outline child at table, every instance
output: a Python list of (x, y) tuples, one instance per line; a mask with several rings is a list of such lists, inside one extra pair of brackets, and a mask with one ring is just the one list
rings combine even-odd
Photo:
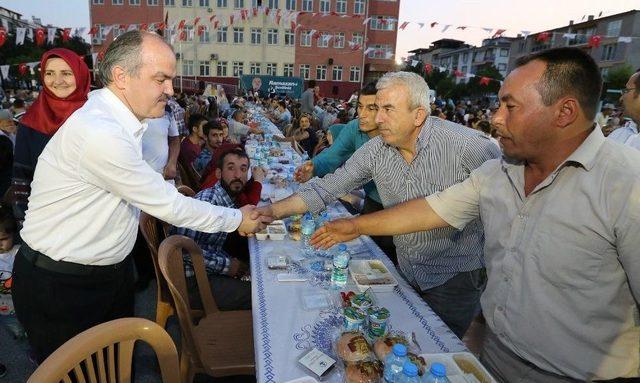
[(12, 272), (15, 256), (21, 246), (14, 243), (16, 233), (17, 225), (10, 206), (6, 205), (0, 205), (0, 322), (7, 327), (16, 338), (20, 338), (24, 337), (24, 330), (16, 318), (11, 294), (12, 276)]

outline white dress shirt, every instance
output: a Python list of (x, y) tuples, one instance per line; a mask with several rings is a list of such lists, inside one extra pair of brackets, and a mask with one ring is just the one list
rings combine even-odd
[(170, 113), (165, 112), (164, 117), (145, 120), (147, 127), (142, 138), (142, 155), (144, 160), (157, 172), (162, 174), (167, 164), (169, 156), (169, 147), (168, 138), (179, 136), (177, 124)]
[(185, 227), (204, 232), (235, 231), (243, 219), (240, 210), (219, 207), (181, 195), (143, 160), (141, 142), (145, 127), (109, 89), (105, 88), (90, 93), (86, 104), (69, 117), (43, 150), (36, 167), (22, 234), (23, 240), (32, 248), (54, 259), (90, 265), (107, 265), (121, 262), (131, 251), (135, 243), (140, 209), (177, 227)]

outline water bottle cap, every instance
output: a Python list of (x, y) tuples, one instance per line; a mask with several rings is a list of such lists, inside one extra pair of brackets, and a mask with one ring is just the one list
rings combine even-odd
[(431, 366), (430, 370), (431, 374), (438, 377), (442, 377), (446, 376), (446, 366), (440, 363), (433, 363)]
[(341, 251), (346, 251), (347, 249), (347, 245), (343, 244), (341, 244), (338, 246), (338, 250)]
[(321, 214), (322, 217), (324, 218), (328, 217), (328, 213), (325, 211), (324, 210)]
[(418, 369), (416, 365), (411, 362), (407, 361), (406, 361), (403, 366), (403, 374), (410, 377), (413, 377), (418, 375)]
[(406, 356), (407, 352), (407, 350), (406, 346), (400, 343), (396, 343), (392, 348), (392, 351), (394, 355), (402, 357)]
[(310, 212), (308, 212), (304, 214), (304, 219), (311, 219), (312, 217)]

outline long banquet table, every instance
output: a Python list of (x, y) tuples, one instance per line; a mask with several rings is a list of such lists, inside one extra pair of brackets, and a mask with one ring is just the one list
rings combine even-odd
[[(314, 268), (305, 266), (323, 262), (322, 256), (292, 266), (288, 271), (309, 279), (304, 282), (279, 282), (276, 277), (283, 270), (272, 270), (267, 267), (266, 258), (270, 256), (281, 255), (295, 258), (299, 256), (301, 243), (287, 238), (283, 241), (250, 239), (253, 325), (257, 381), (265, 383), (281, 383), (308, 376), (306, 371), (297, 361), (308, 350), (314, 347), (332, 355), (332, 342), (339, 333), (342, 326), (341, 310), (338, 306), (339, 291), (327, 289), (329, 273), (316, 272)], [(409, 335), (414, 332), (421, 353), (441, 353), (466, 351), (466, 347), (433, 312), (398, 273), (392, 263), (370, 238), (363, 236), (347, 244), (353, 259), (377, 259), (382, 261), (399, 282), (392, 292), (375, 292), (375, 302), (391, 311), (390, 325), (393, 330), (399, 330)], [(323, 310), (304, 310), (301, 297), (308, 292), (325, 291), (335, 304)], [(263, 129), (271, 134), (279, 134), (277, 128), (254, 108), (254, 117), (260, 122)], [(340, 203), (335, 203), (327, 209), (330, 219), (350, 215)], [(264, 181), (262, 195), (265, 200), (275, 195), (274, 186)], [(337, 382), (342, 380), (340, 373), (331, 373), (325, 381)], [(354, 284), (348, 284), (344, 290), (358, 291)]]

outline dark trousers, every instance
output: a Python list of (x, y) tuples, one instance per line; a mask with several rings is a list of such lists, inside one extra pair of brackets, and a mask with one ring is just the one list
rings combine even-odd
[[(251, 282), (238, 279), (223, 275), (213, 275), (209, 274), (208, 278), (211, 291), (217, 306), (221, 311), (234, 310), (250, 310), (252, 306), (251, 297)], [(201, 309), (202, 305), (195, 276), (187, 278), (187, 287), (190, 299), (192, 309)]]
[(38, 261), (32, 262), (34, 256), (45, 257), (23, 244), (15, 259), (13, 273), (13, 287), (12, 292), (16, 315), (26, 330), (30, 344), (39, 362), (43, 361), (60, 346), (75, 335), (98, 324), (124, 317), (131, 317), (134, 313), (134, 267), (130, 256), (117, 265), (107, 266), (86, 266), (65, 262), (56, 262), (48, 259), (50, 265), (77, 270), (86, 271), (82, 273), (53, 271), (51, 266), (39, 266)]
[(486, 284), (486, 273), (484, 268), (459, 273), (440, 286), (421, 292), (421, 296), (431, 308), (455, 334), (461, 339), (469, 327), (473, 319), (480, 311), (480, 296)]
[[(371, 236), (372, 239), (378, 246), (389, 258), (392, 261), (394, 265), (398, 265), (397, 258), (396, 249), (393, 240), (393, 236)], [(368, 214), (385, 209), (382, 204), (366, 196), (364, 203), (362, 214)]]

